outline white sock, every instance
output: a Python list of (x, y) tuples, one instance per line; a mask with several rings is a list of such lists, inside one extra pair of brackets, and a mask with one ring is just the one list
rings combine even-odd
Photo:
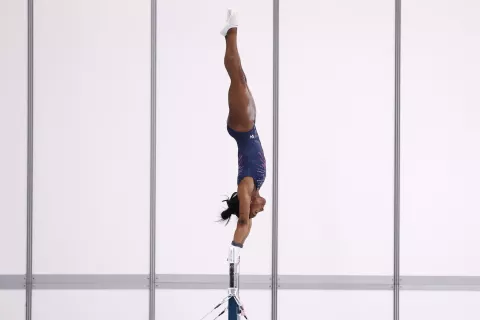
[(221, 31), (221, 35), (225, 37), (230, 29), (238, 27), (238, 13), (232, 9), (230, 9), (227, 11), (227, 15), (226, 24), (224, 27)]

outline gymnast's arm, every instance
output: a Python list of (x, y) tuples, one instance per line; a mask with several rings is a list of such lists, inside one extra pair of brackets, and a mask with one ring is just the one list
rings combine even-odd
[(250, 232), (252, 221), (250, 217), (251, 198), (254, 188), (253, 179), (245, 179), (239, 184), (238, 188), (239, 210), (239, 218), (237, 223), (237, 227), (234, 236), (234, 242), (238, 243), (243, 245)]

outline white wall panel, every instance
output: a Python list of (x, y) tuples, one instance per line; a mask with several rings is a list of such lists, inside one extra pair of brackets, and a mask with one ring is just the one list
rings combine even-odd
[(444, 320), (458, 319), (467, 320), (475, 320), (480, 318), (480, 311), (478, 307), (480, 296), (480, 292), (420, 292), (406, 291), (401, 293), (400, 312), (402, 319), (415, 320), (429, 319)]
[(150, 1), (77, 0), (73, 1), (41, 0), (35, 2), (35, 105), (34, 242), (34, 273), (148, 273), (149, 253), (149, 188), (150, 76)]
[[(168, 319), (183, 320), (200, 319), (210, 311), (227, 296), (227, 290), (157, 290), (156, 295), (156, 318), (159, 320)], [(241, 300), (244, 305), (248, 319), (271, 319), (271, 292), (267, 290), (240, 290), (240, 296)], [(220, 308), (213, 312), (208, 319), (213, 319), (224, 309)], [(227, 314), (218, 319), (227, 319)]]
[(78, 291), (66, 290), (45, 290), (33, 292), (33, 307), (32, 318), (38, 320), (60, 320), (64, 319), (75, 320), (117, 320), (148, 319), (148, 290), (118, 291), (107, 290), (105, 291), (96, 291), (82, 290)]
[[(224, 67), (225, 40), (219, 34), (224, 25), (228, 4), (220, 0), (206, 2), (167, 0), (158, 3), (158, 50), (157, 201), (157, 273), (227, 273), (225, 262), (236, 223), (235, 217), (227, 227), (216, 222), (225, 206), (221, 201), (236, 191), (237, 165), (237, 147), (235, 141), (228, 135), (226, 124), (228, 109), (227, 93), (230, 81)], [(257, 125), (267, 161), (267, 179), (260, 192), (266, 197), (268, 204), (264, 212), (255, 219), (250, 236), (245, 244), (242, 273), (269, 274), (271, 267), (271, 210), (272, 116), (272, 2), (238, 2), (240, 15), (240, 25), (238, 33), (239, 49), (244, 69), (257, 105)]]
[(478, 1), (431, 0), (407, 1), (403, 2), (402, 99), (402, 176), (401, 217), (402, 221), (401, 268), (403, 274), (454, 275), (480, 275), (480, 253), (478, 249), (480, 221), (479, 183), (480, 177), (480, 98), (478, 94), (480, 66), (479, 58), (480, 52), (480, 5)]
[(3, 0), (0, 3), (0, 151), (0, 255), (2, 261), (0, 265), (0, 273), (12, 273), (19, 274), (25, 272), (26, 214), (27, 132), (27, 10), (25, 1)]
[(314, 291), (283, 290), (279, 292), (278, 301), (278, 320), (303, 319), (324, 319), (347, 320), (351, 319), (366, 320), (380, 320), (391, 319), (393, 314), (393, 304), (392, 293), (387, 291)]
[(346, 0), (336, 1), (288, 0), (282, 2), (280, 18), (280, 130), (279, 199), (279, 273), (284, 274), (388, 274), (392, 272), (393, 239), (394, 71), (394, 1), (370, 0), (366, 1)]
[(25, 320), (25, 290), (9, 290), (7, 291), (0, 291), (0, 319), (17, 320)]

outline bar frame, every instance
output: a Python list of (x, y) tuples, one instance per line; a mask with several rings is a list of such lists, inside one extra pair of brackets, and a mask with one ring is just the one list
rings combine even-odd
[(395, 110), (394, 157), (394, 224), (393, 228), (394, 244), (394, 271), (393, 269), (394, 283), (393, 305), (394, 307), (393, 320), (400, 320), (400, 235), (401, 224), (400, 213), (400, 190), (401, 186), (400, 181), (401, 157), (401, 72), (401, 0), (395, 0), (395, 83), (395, 101), (394, 106)]
[(279, 38), (280, 32), (279, 28), (280, 6), (280, 0), (273, 0), (273, 85), (273, 157), (273, 162), (272, 175), (273, 179), (272, 188), (272, 260), (271, 283), (271, 320), (277, 320), (278, 316), (278, 256), (279, 236), (278, 217), (279, 219), (278, 206), (278, 190), (279, 180), (278, 182), (279, 172), (279, 73), (280, 69), (279, 64)]
[(27, 167), (27, 219), (26, 234), (27, 238), (26, 245), (26, 266), (25, 285), (26, 293), (25, 316), (26, 320), (32, 320), (32, 292), (33, 270), (33, 195), (34, 145), (34, 0), (27, 0), (27, 14), (28, 26), (27, 43), (28, 57), (27, 66), (28, 70), (27, 83)]
[(151, 116), (150, 139), (150, 268), (150, 273), (148, 278), (149, 282), (149, 320), (155, 320), (156, 316), (156, 244), (156, 159), (156, 147), (157, 123), (156, 119), (157, 115), (157, 97), (156, 93), (157, 79), (157, 0), (151, 0), (150, 7), (151, 13), (150, 30), (151, 36), (150, 69), (150, 89), (151, 93), (150, 102)]

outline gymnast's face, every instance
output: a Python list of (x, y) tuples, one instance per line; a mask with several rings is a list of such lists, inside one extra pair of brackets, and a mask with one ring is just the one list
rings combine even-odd
[(250, 210), (250, 218), (254, 218), (258, 213), (263, 211), (265, 206), (266, 202), (265, 198), (264, 198), (257, 194), (258, 195), (253, 196), (252, 198)]

